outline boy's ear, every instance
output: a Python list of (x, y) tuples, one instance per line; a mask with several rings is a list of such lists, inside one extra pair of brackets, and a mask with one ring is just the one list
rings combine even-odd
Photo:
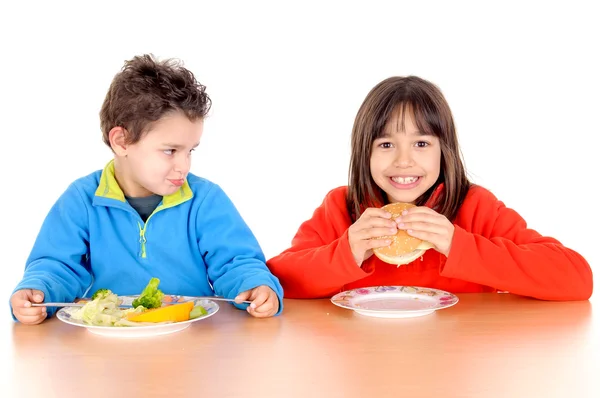
[(116, 155), (121, 156), (127, 156), (127, 146), (126, 139), (127, 131), (122, 127), (115, 127), (110, 130), (109, 135), (109, 141), (112, 149)]

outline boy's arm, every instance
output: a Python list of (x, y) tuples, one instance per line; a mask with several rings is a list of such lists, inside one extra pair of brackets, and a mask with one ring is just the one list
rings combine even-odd
[(345, 205), (344, 190), (338, 188), (329, 193), (320, 207), (315, 210), (311, 219), (304, 222), (300, 227), (292, 242), (292, 246), (277, 256), (269, 260), (267, 264), (275, 275), (279, 278), (284, 288), (286, 297), (295, 298), (318, 298), (329, 297), (341, 291), (344, 285), (366, 277), (373, 272), (371, 262), (363, 261), (363, 269), (357, 265), (352, 253), (348, 239), (348, 229), (350, 222)]
[(493, 287), (502, 291), (545, 300), (584, 300), (591, 296), (593, 288), (592, 272), (588, 263), (580, 254), (564, 246), (555, 239), (543, 236), (534, 230), (528, 228), (525, 221), (517, 212), (508, 208), (488, 191), (481, 188), (472, 188), (478, 190), (468, 202), (464, 201), (471, 219), (461, 222), (466, 228), (456, 226), (450, 253), (446, 260), (442, 255), (441, 276), (466, 280)]
[[(218, 185), (213, 185), (200, 205), (196, 224), (199, 248), (207, 266), (209, 278), (213, 285), (215, 294), (234, 299), (238, 294), (262, 285), (268, 286), (276, 293), (279, 300), (279, 309), (276, 315), (282, 312), (283, 306), (283, 290), (279, 281), (266, 266), (264, 255), (257, 240), (229, 198)], [(242, 305), (234, 304), (239, 308), (245, 309), (247, 304)]]
[[(71, 185), (60, 197), (50, 210), (44, 221), (25, 266), (24, 276), (13, 292), (23, 289), (36, 289), (44, 292), (44, 302), (70, 302), (77, 298), (82, 296), (85, 290), (91, 283), (92, 279), (91, 274), (86, 265), (88, 254), (89, 231), (88, 226), (88, 213), (83, 198), (75, 186)], [(48, 307), (47, 312), (49, 316), (53, 315), (57, 309)]]

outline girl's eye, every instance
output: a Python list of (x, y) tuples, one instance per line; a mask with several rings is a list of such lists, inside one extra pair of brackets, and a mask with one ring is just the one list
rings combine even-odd
[(162, 151), (167, 155), (171, 155), (173, 154), (175, 150), (173, 149), (169, 149)]
[(391, 148), (392, 144), (389, 142), (386, 142), (379, 144), (379, 147), (386, 149), (387, 149)]
[(425, 148), (425, 147), (429, 146), (429, 143), (424, 141), (419, 141), (416, 143), (417, 147), (421, 148)]

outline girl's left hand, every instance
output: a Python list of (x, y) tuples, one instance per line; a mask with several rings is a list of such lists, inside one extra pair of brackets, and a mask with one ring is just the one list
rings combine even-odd
[(399, 229), (406, 230), (408, 234), (422, 240), (427, 241), (434, 245), (434, 249), (448, 257), (451, 248), (454, 231), (454, 226), (446, 217), (427, 207), (414, 207), (404, 211), (400, 217), (396, 218)]

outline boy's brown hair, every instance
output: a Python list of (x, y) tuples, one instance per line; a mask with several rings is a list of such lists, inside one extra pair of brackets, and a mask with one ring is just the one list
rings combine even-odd
[(367, 207), (390, 203), (385, 192), (375, 184), (370, 171), (370, 159), (374, 140), (383, 136), (386, 124), (398, 107), (402, 107), (402, 116), (412, 110), (418, 129), (439, 138), (441, 148), (441, 161), (439, 178), (433, 186), (415, 201), (415, 205), (420, 206), (426, 203), (439, 185), (444, 184), (443, 191), (432, 206), (438, 213), (442, 214), (452, 221), (455, 217), (471, 185), (468, 179), (461, 157), (455, 126), (450, 108), (438, 87), (424, 79), (415, 76), (391, 77), (377, 84), (367, 95), (356, 116), (352, 132), (348, 192), (346, 198), (347, 208), (353, 223)]
[(100, 112), (100, 118), (103, 140), (110, 148), (109, 133), (114, 127), (122, 127), (127, 131), (126, 138), (127, 143), (133, 144), (139, 141), (152, 125), (166, 114), (177, 111), (182, 112), (192, 121), (205, 117), (210, 109), (211, 101), (205, 91), (205, 86), (197, 82), (192, 72), (185, 68), (179, 61), (172, 59), (159, 61), (151, 54), (145, 54), (126, 61), (122, 69), (114, 78), (107, 93)]

